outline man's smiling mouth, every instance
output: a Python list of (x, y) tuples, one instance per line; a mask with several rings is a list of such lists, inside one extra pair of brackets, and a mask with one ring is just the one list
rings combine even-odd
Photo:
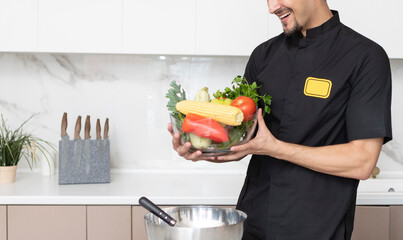
[(287, 17), (291, 14), (291, 12), (287, 12), (281, 15), (279, 15), (277, 16), (281, 19), (283, 19)]

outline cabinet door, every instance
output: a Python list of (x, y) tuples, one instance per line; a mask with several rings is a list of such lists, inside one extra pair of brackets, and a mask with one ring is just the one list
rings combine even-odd
[(86, 240), (86, 206), (8, 206), (8, 240), (52, 240), (56, 239), (61, 240)]
[(385, 206), (386, 207), (380, 206), (357, 206), (356, 208), (354, 228), (353, 233), (352, 240), (372, 240), (389, 239), (389, 207)]
[(131, 240), (131, 206), (87, 206), (87, 240), (112, 240), (116, 239), (123, 240)]
[(268, 39), (268, 19), (269, 11), (266, 1), (234, 0), (197, 0), (196, 25), (196, 54), (201, 55), (240, 55), (249, 56), (255, 47)]
[(0, 205), (0, 239), (6, 239), (7, 235), (7, 207), (4, 205)]
[[(402, 21), (401, 16), (401, 11), (403, 8), (403, 1), (399, 0), (388, 0), (387, 2), (376, 0), (356, 0), (352, 1), (348, 0), (328, 0), (328, 3), (331, 9), (339, 10), (339, 13), (341, 22), (374, 41), (381, 45), (385, 50), (390, 58), (403, 58), (403, 45), (401, 41), (403, 34), (401, 30)], [(381, 11), (381, 9), (385, 9), (385, 11)]]
[(132, 240), (147, 240), (147, 236), (144, 221), (144, 216), (148, 211), (142, 207), (140, 206), (133, 206), (132, 209), (132, 233), (133, 231), (132, 237), (133, 235)]
[(123, 51), (127, 53), (152, 54), (195, 54), (195, 0), (173, 0), (169, 1), (163, 0), (123, 0)]
[(57, 1), (51, 0), (39, 0), (38, 13), (38, 49), (42, 52), (58, 52), (101, 53), (117, 53), (121, 52), (122, 34), (122, 5), (121, 1), (109, 0), (61, 0)]
[(37, 8), (38, 0), (2, 0), (0, 3), (0, 29), (1, 33), (0, 44), (0, 51), (17, 52), (32, 52), (37, 50)]
[(403, 239), (403, 230), (402, 226), (403, 222), (403, 206), (390, 206), (390, 240), (399, 240)]

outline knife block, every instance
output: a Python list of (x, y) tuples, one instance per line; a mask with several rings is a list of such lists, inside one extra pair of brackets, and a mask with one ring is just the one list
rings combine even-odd
[(58, 181), (59, 185), (70, 184), (83, 184), (106, 183), (110, 183), (110, 143), (109, 139), (100, 139), (94, 140), (88, 139), (84, 140), (80, 139), (70, 140), (65, 135), (59, 142), (59, 170)]

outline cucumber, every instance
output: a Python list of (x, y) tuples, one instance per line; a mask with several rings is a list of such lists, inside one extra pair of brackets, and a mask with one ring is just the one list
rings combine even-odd
[[(211, 139), (203, 138), (193, 134), (189, 134), (190, 136), (190, 140), (193, 147), (197, 149), (204, 149), (208, 147), (212, 144), (212, 140)], [(197, 101), (205, 102), (209, 102), (210, 101), (210, 97), (208, 92), (208, 88), (206, 87), (205, 87), (200, 90), (197, 93), (194, 100)]]

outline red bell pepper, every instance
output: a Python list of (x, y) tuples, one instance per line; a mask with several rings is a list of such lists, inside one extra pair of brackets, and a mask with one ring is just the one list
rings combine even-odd
[(225, 142), (229, 140), (228, 133), (222, 125), (216, 121), (210, 118), (206, 118), (189, 112), (186, 116), (182, 125), (182, 131), (186, 133), (191, 133), (201, 137), (210, 139), (216, 142)]

